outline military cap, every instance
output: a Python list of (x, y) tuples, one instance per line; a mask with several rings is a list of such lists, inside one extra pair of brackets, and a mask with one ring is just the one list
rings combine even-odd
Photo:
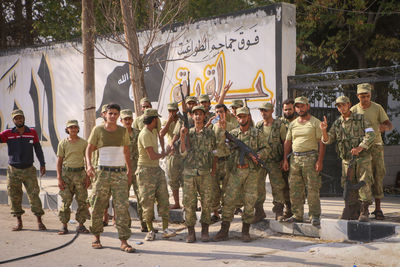
[(150, 98), (145, 97), (141, 99), (140, 102), (141, 105), (145, 103), (146, 102), (151, 103), (149, 99)]
[(234, 101), (233, 99), (231, 106), (229, 107), (234, 107), (239, 108), (244, 106), (244, 104), (242, 100), (235, 99)]
[(249, 109), (246, 107), (240, 107), (242, 108), (238, 108), (236, 111), (236, 114), (237, 116), (241, 114), (248, 114), (246, 115), (250, 114)]
[(76, 120), (68, 120), (66, 123), (66, 128), (73, 126), (75, 126), (79, 127), (78, 121)]
[(202, 102), (206, 102), (210, 101), (210, 99), (208, 95), (207, 94), (203, 94), (199, 96), (199, 102), (201, 103)]
[(193, 113), (197, 110), (202, 110), (205, 114), (205, 110), (203, 106), (199, 105), (192, 108), (192, 113)]
[(372, 88), (371, 84), (367, 83), (361, 83), (363, 84), (358, 84), (357, 87), (357, 94), (370, 93), (371, 93)]
[(303, 96), (301, 96), (296, 98), (295, 97), (295, 102), (294, 102), (296, 106), (297, 103), (302, 104), (309, 104), (307, 97)]
[(146, 109), (144, 112), (144, 117), (160, 117), (160, 116), (157, 111), (156, 109), (148, 108), (150, 109)]
[(185, 100), (185, 103), (192, 102), (196, 102), (197, 104), (197, 98), (194, 96), (187, 96)]
[(178, 104), (175, 102), (171, 102), (173, 103), (168, 103), (167, 105), (167, 109), (170, 110), (178, 110)]
[(133, 114), (131, 110), (129, 109), (123, 109), (125, 110), (121, 110), (120, 115), (121, 119), (128, 118), (126, 117), (131, 117), (132, 119), (133, 115)]
[(16, 118), (14, 117), (21, 115), (19, 116), (24, 116), (24, 114), (22, 110), (18, 109), (14, 110), (12, 112), (12, 119)]
[(107, 111), (107, 108), (108, 104), (104, 104), (101, 109), (101, 113), (103, 113)]
[(261, 111), (261, 109), (268, 110), (272, 110), (274, 107), (272, 103), (268, 102), (264, 102), (259, 108)]
[(340, 96), (336, 99), (335, 104), (336, 105), (340, 103), (350, 103), (350, 99), (346, 96), (342, 95), (344, 96)]

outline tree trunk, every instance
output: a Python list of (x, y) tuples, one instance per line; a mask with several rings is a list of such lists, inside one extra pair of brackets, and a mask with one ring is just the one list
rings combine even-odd
[(15, 31), (14, 42), (13, 46), (23, 46), (25, 45), (24, 41), (23, 32), (23, 27), (24, 23), (23, 12), (22, 0), (16, 0), (15, 3), (15, 10), (14, 8), (15, 16), (14, 28), (13, 30)]
[(83, 57), (83, 68), (84, 96), (84, 135), (85, 139), (88, 139), (92, 129), (95, 125), (95, 75), (94, 52), (94, 9), (93, 0), (82, 0), (82, 35)]
[(33, 37), (32, 28), (33, 30), (32, 23), (33, 23), (32, 16), (32, 0), (25, 0), (25, 4), (26, 16), (24, 31), (25, 44), (29, 46), (29, 45), (33, 45), (34, 41), (33, 42)]
[(144, 68), (142, 59), (140, 53), (139, 46), (139, 42), (136, 30), (136, 27), (134, 15), (134, 9), (132, 6), (132, 1), (126, 0), (120, 0), (123, 23), (125, 36), (128, 48), (128, 58), (129, 62), (130, 78), (132, 86), (134, 101), (134, 110), (136, 114), (136, 117), (140, 116), (142, 113), (140, 105), (140, 99), (147, 95), (145, 88), (144, 81)]

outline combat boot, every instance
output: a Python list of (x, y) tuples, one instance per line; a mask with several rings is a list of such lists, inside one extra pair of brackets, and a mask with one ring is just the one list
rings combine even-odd
[(283, 221), (284, 218), (283, 215), (284, 204), (280, 203), (274, 203), (274, 206), (272, 210), (275, 214), (275, 220), (279, 221)]
[(283, 215), (283, 219), (286, 219), (292, 217), (290, 216), (294, 216), (293, 215), (291, 208), (291, 203), (290, 201), (286, 201), (285, 204), (285, 209)]
[(188, 243), (192, 243), (196, 242), (196, 238), (194, 226), (188, 226), (188, 234), (186, 238), (186, 242)]
[(223, 241), (227, 241), (228, 239), (228, 235), (230, 226), (230, 222), (226, 221), (223, 221), (221, 224), (221, 228), (217, 234), (213, 237), (213, 241), (216, 242)]
[(364, 201), (361, 202), (360, 214), (359, 219), (358, 217), (359, 222), (368, 222), (369, 220), (369, 212), (368, 208), (370, 204), (368, 202)]
[(249, 232), (250, 228), (250, 224), (246, 223), (243, 223), (242, 226), (242, 234), (241, 238), (242, 242), (250, 242), (251, 240)]
[(256, 223), (264, 219), (265, 217), (266, 219), (266, 215), (265, 212), (263, 208), (263, 205), (262, 204), (260, 205), (255, 206), (255, 214), (253, 223)]
[(203, 242), (209, 242), (209, 225), (205, 223), (202, 223), (201, 240)]

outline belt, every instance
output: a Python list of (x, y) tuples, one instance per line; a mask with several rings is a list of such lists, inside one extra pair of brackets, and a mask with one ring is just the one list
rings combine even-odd
[(302, 152), (294, 152), (292, 153), (296, 156), (302, 156), (315, 154), (318, 152), (314, 150), (310, 151)]
[(65, 171), (77, 172), (81, 171), (85, 169), (84, 167), (75, 168), (65, 167), (63, 165), (62, 169)]
[(126, 170), (126, 168), (124, 167), (112, 167), (102, 166), (97, 167), (101, 170), (115, 172), (125, 172)]
[(218, 157), (218, 161), (223, 161), (228, 160), (229, 156), (224, 156), (226, 157)]
[(240, 169), (245, 169), (249, 168), (249, 165), (247, 164), (243, 165), (237, 164), (237, 168)]

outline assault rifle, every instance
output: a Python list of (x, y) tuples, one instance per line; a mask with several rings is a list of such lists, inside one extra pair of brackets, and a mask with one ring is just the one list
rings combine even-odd
[(366, 184), (364, 181), (361, 181), (356, 184), (352, 184), (351, 181), (354, 174), (356, 162), (356, 157), (352, 155), (352, 159), (350, 161), (349, 166), (347, 170), (346, 176), (346, 180), (344, 186), (343, 196), (345, 203), (345, 207), (350, 208), (348, 207), (349, 203), (348, 203), (351, 191), (356, 191), (358, 190)]
[[(185, 99), (182, 88), (182, 84), (180, 84), (179, 87), (182, 100), (182, 115), (179, 111), (177, 114), (178, 118), (183, 122), (185, 128), (190, 129), (190, 125), (189, 124), (187, 108), (185, 103)], [(179, 151), (180, 142), (179, 138), (174, 144), (175, 150), (178, 151)], [(188, 151), (189, 147), (189, 141), (187, 137), (186, 138), (185, 142), (186, 144), (186, 148)]]
[(250, 159), (252, 159), (250, 155), (254, 156), (259, 166), (267, 170), (268, 170), (266, 165), (265, 162), (260, 159), (255, 151), (248, 146), (243, 142), (232, 135), (227, 131), (225, 131), (226, 139), (230, 142), (234, 143), (239, 149), (239, 164), (243, 166), (244, 165), (244, 156), (246, 156)]

